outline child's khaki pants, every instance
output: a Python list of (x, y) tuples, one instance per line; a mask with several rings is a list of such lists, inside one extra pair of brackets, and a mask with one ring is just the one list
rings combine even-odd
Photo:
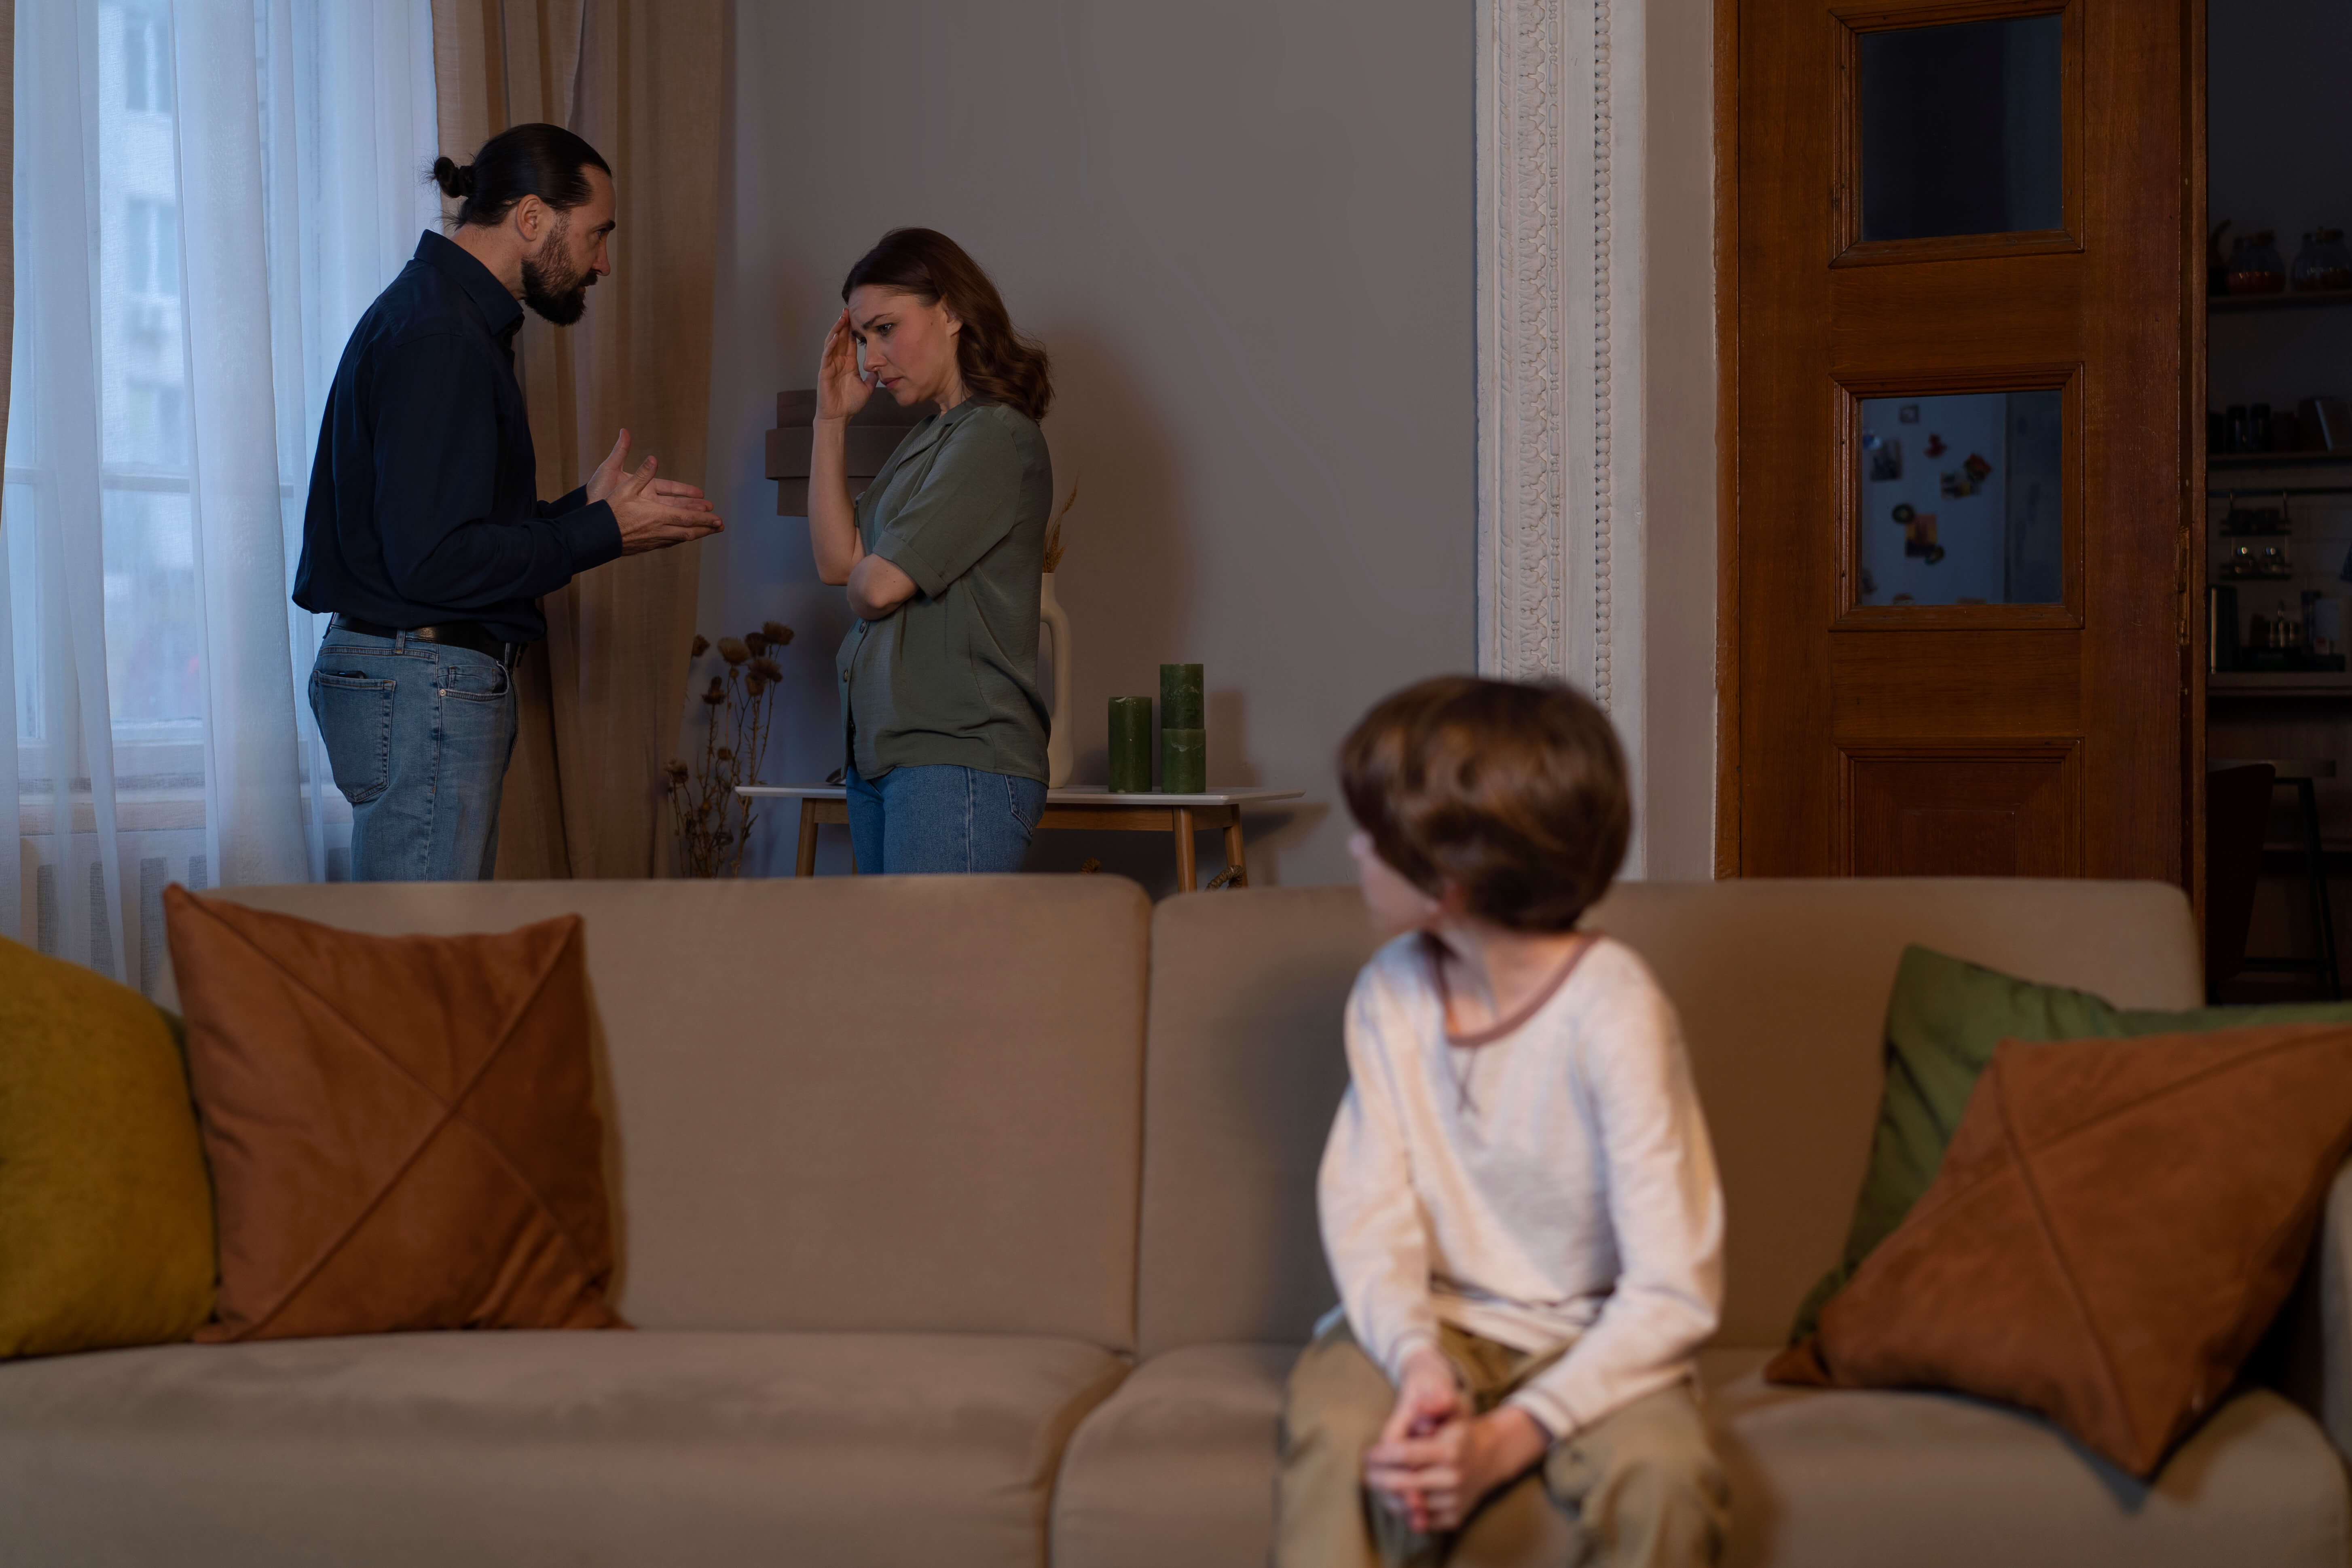
[[(1363, 1486), (1363, 1458), (1394, 1408), (1396, 1390), (1341, 1321), (1305, 1350), (1288, 1379), (1276, 1515), (1276, 1568), (1432, 1568), (1448, 1562), (1523, 1563), (1535, 1543), (1559, 1534), (1557, 1521), (1540, 1517), (1554, 1505), (1566, 1515), (1574, 1546), (1563, 1564), (1607, 1564), (1615, 1568), (1692, 1568), (1718, 1561), (1726, 1522), (1727, 1487), (1692, 1393), (1683, 1384), (1644, 1397), (1555, 1444), (1538, 1471), (1496, 1489), (1457, 1535), (1418, 1534)], [(1558, 1356), (1532, 1356), (1444, 1325), (1440, 1346), (1460, 1375), (1476, 1412), (1486, 1413)]]

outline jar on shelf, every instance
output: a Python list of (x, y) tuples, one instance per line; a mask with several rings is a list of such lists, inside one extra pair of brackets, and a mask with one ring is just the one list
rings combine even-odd
[(2298, 292), (2319, 292), (2352, 289), (2352, 249), (2347, 249), (2341, 229), (2321, 227), (2305, 234), (2294, 263), (2291, 275), (2292, 288)]
[(2240, 237), (2235, 240), (2227, 276), (2227, 291), (2232, 295), (2252, 295), (2280, 293), (2286, 288), (2286, 267), (2275, 246), (2273, 231), (2259, 231)]

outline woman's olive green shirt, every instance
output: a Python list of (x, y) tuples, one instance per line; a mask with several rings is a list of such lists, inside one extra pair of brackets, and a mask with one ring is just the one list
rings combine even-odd
[(1053, 496), (1050, 460), (1039, 426), (1014, 408), (974, 399), (922, 421), (910, 431), (856, 505), (856, 517), (865, 551), (893, 563), (915, 583), (917, 593), (887, 616), (854, 625), (836, 658), (850, 758), (860, 776), (874, 781), (898, 766), (954, 764), (1044, 782), (1048, 714), (1036, 678), (1043, 538)]

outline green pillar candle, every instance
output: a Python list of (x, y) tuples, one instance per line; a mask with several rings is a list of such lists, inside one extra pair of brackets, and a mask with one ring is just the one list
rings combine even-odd
[(1160, 731), (1161, 753), (1161, 790), (1168, 794), (1199, 794), (1206, 792), (1206, 765), (1205, 730), (1198, 727), (1180, 728), (1163, 726)]
[(1161, 664), (1160, 668), (1160, 723), (1162, 729), (1198, 730), (1204, 728), (1202, 665), (1195, 664)]
[(1153, 710), (1151, 697), (1117, 697), (1109, 700), (1108, 736), (1109, 791), (1116, 793), (1148, 793), (1151, 790), (1152, 773), (1151, 746)]

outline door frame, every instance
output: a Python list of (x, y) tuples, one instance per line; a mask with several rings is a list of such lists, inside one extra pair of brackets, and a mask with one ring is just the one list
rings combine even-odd
[[(1713, 0), (1713, 23), (1717, 450), (1717, 752), (1714, 867), (1719, 879), (1741, 875), (1741, 736), (1739, 416), (1738, 406), (1740, 0)], [(2206, 473), (2201, 424), (2206, 351), (2204, 271), (2207, 179), (2205, 140), (2206, 5), (2190, 0), (2182, 6), (2184, 144), (2189, 153), (2182, 227), (2181, 373), (2179, 472), (2184, 490), (2177, 565), (2181, 752), (2181, 863), (2200, 928), (2204, 904), (2205, 630), (2204, 626)]]
[(1740, 37), (1738, 0), (1713, 0), (1714, 193), (1716, 241), (1717, 584), (1715, 876), (1723, 879), (1741, 875), (1740, 669), (1738, 451), (1738, 318), (1739, 248), (1738, 154)]

